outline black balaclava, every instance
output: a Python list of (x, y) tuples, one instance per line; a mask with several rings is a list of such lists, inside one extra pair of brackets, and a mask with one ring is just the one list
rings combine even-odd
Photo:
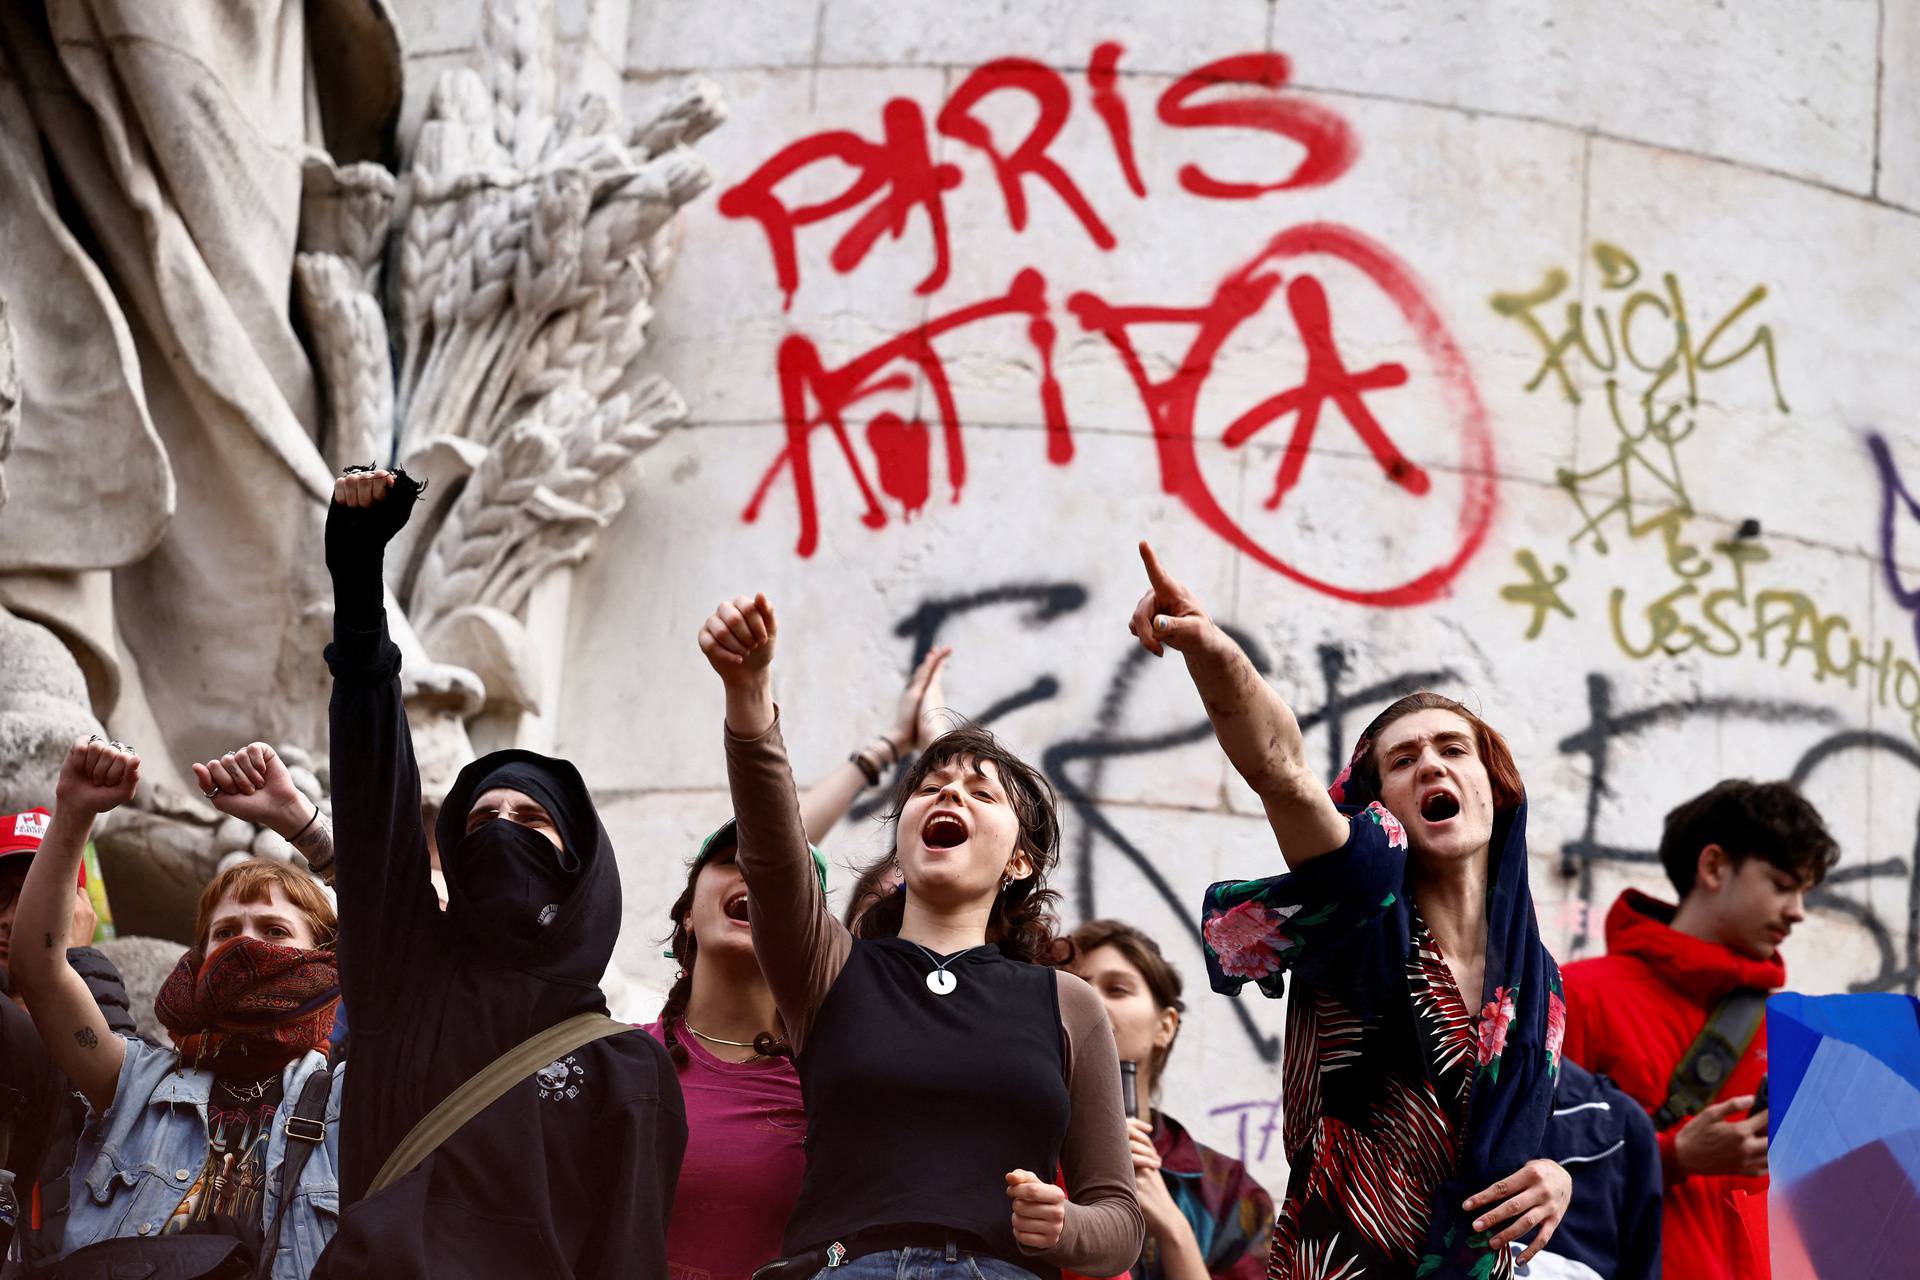
[[(435, 826), (449, 898), (447, 920), (457, 933), (481, 951), (511, 967), (558, 981), (596, 987), (612, 954), (621, 915), (620, 887), (612, 851), (580, 773), (568, 762), (518, 749), (492, 753), (463, 768), (441, 809)], [(490, 820), (468, 833), (465, 822), (476, 798), (497, 787), (521, 791), (545, 807), (564, 846), (558, 849), (540, 832), (505, 819)]]

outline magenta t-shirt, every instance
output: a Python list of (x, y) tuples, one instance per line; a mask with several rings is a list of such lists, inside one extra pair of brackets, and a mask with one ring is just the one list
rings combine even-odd
[[(689, 1059), (679, 1074), (689, 1132), (669, 1225), (667, 1249), (669, 1280), (746, 1280), (757, 1267), (781, 1255), (781, 1236), (800, 1191), (805, 1168), (804, 1143), (806, 1129), (800, 1082), (790, 1058), (773, 1058), (735, 1064), (714, 1058), (683, 1026), (676, 1034)], [(662, 1025), (656, 1021), (644, 1029), (664, 1044)]]

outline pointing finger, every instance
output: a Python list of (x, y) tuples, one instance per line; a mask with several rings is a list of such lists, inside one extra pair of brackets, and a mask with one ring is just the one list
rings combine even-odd
[(1177, 585), (1163, 569), (1149, 543), (1143, 539), (1139, 544), (1139, 551), (1150, 582), (1157, 595), (1169, 596), (1178, 591)]

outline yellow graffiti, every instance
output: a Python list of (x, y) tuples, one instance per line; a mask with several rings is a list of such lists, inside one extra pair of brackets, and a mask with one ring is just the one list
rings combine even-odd
[(1528, 640), (1536, 638), (1544, 627), (1548, 611), (1558, 612), (1569, 618), (1575, 617), (1574, 612), (1559, 595), (1557, 587), (1567, 579), (1568, 570), (1562, 565), (1555, 565), (1550, 579), (1531, 550), (1522, 549), (1516, 553), (1515, 561), (1527, 576), (1526, 582), (1503, 586), (1500, 590), (1501, 597), (1510, 602), (1533, 608), (1534, 614), (1526, 633)]
[[(1562, 307), (1563, 328), (1556, 337), (1537, 313), (1564, 294), (1571, 282), (1568, 272), (1553, 267), (1533, 291), (1492, 294), (1493, 310), (1522, 324), (1542, 346), (1542, 362), (1525, 387), (1534, 392), (1551, 376), (1557, 378), (1563, 396), (1572, 403), (1583, 403), (1568, 356), (1576, 350), (1590, 368), (1605, 375), (1604, 384), (1617, 424), (1630, 435), (1620, 401), (1619, 378), (1625, 365), (1651, 379), (1638, 395), (1640, 414), (1648, 424), (1667, 415), (1655, 406), (1668, 397), (1690, 409), (1698, 407), (1701, 376), (1732, 368), (1757, 352), (1762, 354), (1777, 409), (1791, 412), (1779, 383), (1772, 327), (1761, 323), (1735, 352), (1715, 356), (1716, 349), (1733, 325), (1767, 298), (1767, 286), (1758, 285), (1706, 331), (1705, 341), (1693, 342), (1699, 327), (1690, 321), (1685, 295), (1674, 273), (1661, 276), (1662, 291), (1635, 287), (1643, 275), (1637, 262), (1624, 248), (1597, 241), (1591, 252), (1600, 270), (1601, 301), (1587, 308), (1576, 296)], [(1655, 361), (1635, 344), (1636, 322), (1650, 309), (1671, 344)], [(1614, 296), (1629, 290), (1623, 301)]]
[[(1920, 671), (1885, 642), (1876, 654), (1862, 628), (1799, 590), (1749, 579), (1774, 556), (1758, 542), (1759, 525), (1748, 520), (1738, 535), (1702, 546), (1683, 466), (1684, 444), (1696, 434), (1703, 387), (1743, 369), (1762, 375), (1776, 410), (1791, 413), (1779, 380), (1775, 333), (1758, 313), (1769, 289), (1756, 284), (1719, 318), (1701, 323), (1676, 273), (1648, 275), (1631, 252), (1598, 241), (1590, 249), (1598, 300), (1589, 305), (1569, 293), (1573, 280), (1567, 270), (1552, 267), (1533, 290), (1492, 294), (1493, 310), (1523, 326), (1539, 346), (1540, 362), (1524, 386), (1530, 393), (1552, 386), (1571, 404), (1600, 398), (1613, 429), (1613, 447), (1600, 464), (1587, 470), (1560, 469), (1555, 476), (1577, 519), (1567, 545), (1606, 557), (1621, 543), (1651, 542), (1660, 547), (1668, 577), (1656, 583), (1633, 577), (1608, 593), (1608, 625), (1613, 645), (1636, 662), (1693, 653), (1723, 659), (1745, 656), (1855, 688), (1868, 687), (1877, 703), (1906, 712), (1920, 738)], [(1499, 587), (1501, 600), (1530, 611), (1524, 637), (1539, 639), (1553, 614), (1577, 618), (1562, 593), (1573, 571), (1565, 564), (1546, 568), (1534, 550), (1522, 547), (1514, 556), (1523, 579)]]

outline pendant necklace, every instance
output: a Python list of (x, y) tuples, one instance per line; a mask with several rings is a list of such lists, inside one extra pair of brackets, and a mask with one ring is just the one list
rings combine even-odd
[(945, 996), (952, 993), (958, 986), (957, 977), (946, 967), (973, 950), (979, 949), (978, 946), (967, 948), (942, 961), (926, 947), (916, 942), (913, 944), (922, 951), (935, 966), (925, 979), (925, 984), (932, 993), (938, 996)]

